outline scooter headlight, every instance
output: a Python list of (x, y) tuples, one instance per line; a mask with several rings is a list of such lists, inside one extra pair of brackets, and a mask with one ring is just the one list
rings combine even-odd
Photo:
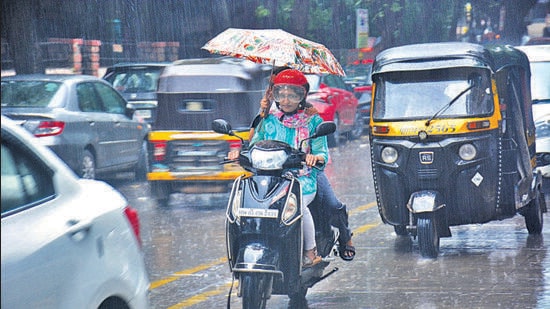
[(389, 164), (396, 162), (398, 158), (398, 154), (397, 150), (393, 147), (389, 146), (382, 148), (381, 157), (382, 161)]
[(460, 146), (458, 153), (461, 159), (468, 161), (473, 160), (476, 156), (477, 155), (477, 151), (474, 145), (470, 144), (462, 144), (464, 145)]
[(275, 170), (282, 169), (283, 165), (288, 157), (287, 153), (283, 150), (269, 151), (258, 149), (252, 149), (250, 156), (252, 163), (252, 167), (263, 170)]
[(294, 193), (290, 193), (285, 206), (282, 213), (281, 218), (282, 222), (287, 225), (290, 224), (295, 217), (297, 212), (298, 212), (298, 203), (296, 195)]

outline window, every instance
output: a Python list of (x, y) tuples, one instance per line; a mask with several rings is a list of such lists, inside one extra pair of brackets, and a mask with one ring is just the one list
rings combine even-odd
[(86, 112), (101, 112), (102, 108), (100, 104), (99, 99), (96, 94), (92, 83), (82, 83), (77, 86), (77, 90), (78, 104), (81, 111)]
[(95, 87), (103, 104), (105, 108), (105, 112), (110, 113), (120, 114), (124, 114), (126, 105), (126, 101), (121, 97), (117, 93), (113, 88), (104, 84), (100, 83), (95, 83)]
[(57, 82), (29, 81), (9, 81), (7, 82), (2, 82), (1, 92), (2, 94), (2, 106), (21, 107), (45, 107), (50, 105), (54, 97), (61, 86), (61, 84)]
[(21, 142), (16, 141), (14, 137), (7, 132), (2, 131), (1, 152), (1, 210), (2, 216), (23, 210), (43, 202), (54, 197), (55, 193), (53, 183), (53, 174), (51, 170)]

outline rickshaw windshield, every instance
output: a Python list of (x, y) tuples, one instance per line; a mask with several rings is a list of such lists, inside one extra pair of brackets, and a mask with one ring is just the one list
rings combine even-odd
[(471, 68), (436, 69), (434, 70), (388, 72), (375, 77), (376, 87), (375, 99), (373, 109), (373, 120), (407, 120), (416, 119), (445, 118), (468, 117), (490, 115), (493, 111), (493, 102), (491, 92), (490, 74), (487, 70)]

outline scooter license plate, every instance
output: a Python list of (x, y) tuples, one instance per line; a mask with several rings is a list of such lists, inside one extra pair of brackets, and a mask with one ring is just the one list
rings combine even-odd
[(278, 210), (276, 209), (267, 209), (245, 208), (239, 208), (238, 212), (239, 216), (244, 217), (250, 217), (271, 218), (277, 218), (278, 216)]

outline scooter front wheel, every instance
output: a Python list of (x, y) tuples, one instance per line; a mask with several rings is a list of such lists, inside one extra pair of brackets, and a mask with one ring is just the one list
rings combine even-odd
[(242, 309), (265, 309), (268, 297), (271, 294), (269, 290), (271, 287), (270, 281), (272, 278), (272, 276), (268, 274), (258, 273), (244, 273), (240, 275), (240, 281), (242, 297)]
[(417, 232), (420, 252), (423, 257), (431, 258), (435, 258), (438, 256), (440, 239), (437, 230), (435, 220), (431, 215), (426, 217), (419, 217), (417, 221)]
[(543, 227), (543, 205), (545, 202), (545, 198), (543, 193), (537, 190), (535, 197), (526, 208), (527, 208), (523, 213), (527, 230), (528, 230), (529, 234), (541, 234)]
[(289, 305), (288, 307), (293, 309), (296, 308), (307, 308), (307, 303), (306, 296), (308, 289), (309, 288), (301, 286), (295, 290), (291, 291), (288, 295), (290, 299)]

